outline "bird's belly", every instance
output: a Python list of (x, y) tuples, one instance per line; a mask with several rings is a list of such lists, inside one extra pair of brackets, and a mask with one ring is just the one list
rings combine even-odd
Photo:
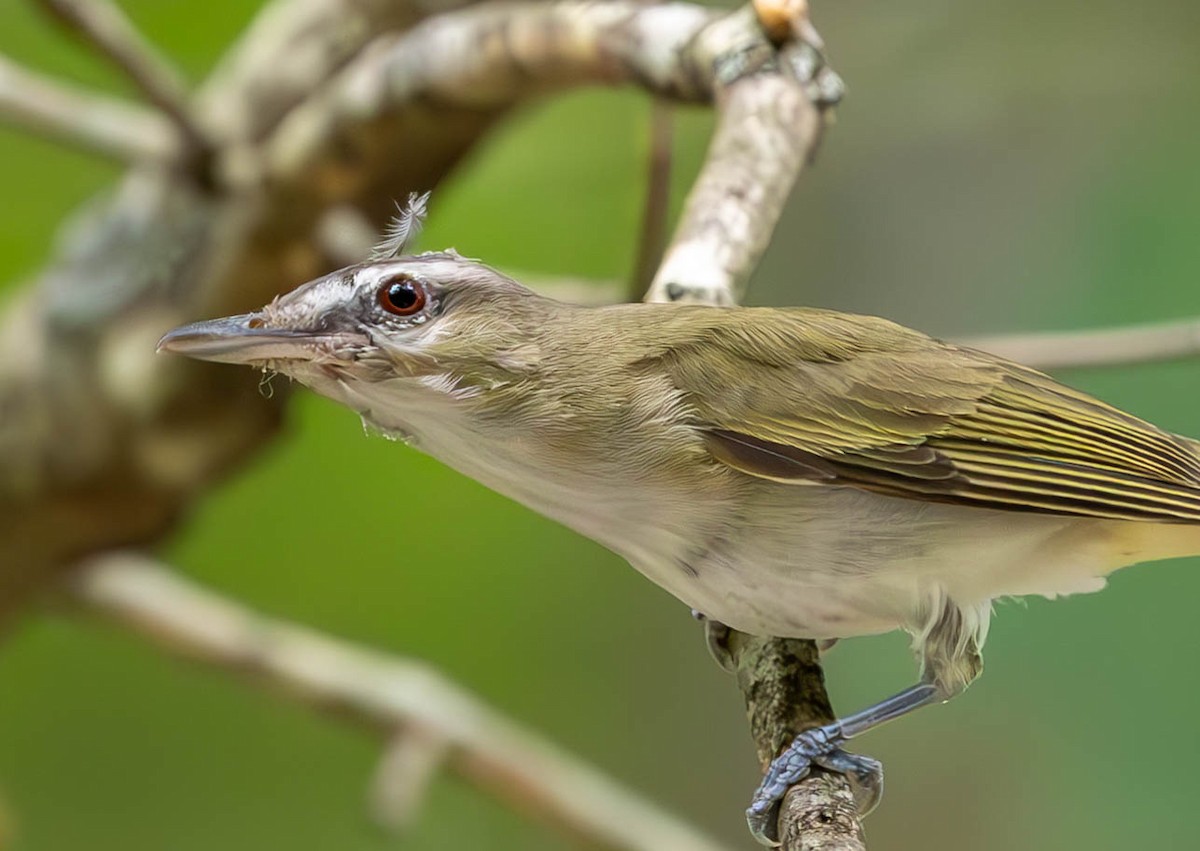
[(764, 566), (764, 562), (745, 559), (736, 570), (703, 568), (693, 575), (681, 575), (675, 562), (635, 556), (629, 558), (634, 567), (695, 610), (727, 625), (751, 634), (807, 638), (838, 638), (887, 632), (905, 626), (905, 613), (915, 610), (918, 602), (910, 591), (891, 582), (856, 581), (835, 583), (827, 581), (818, 572), (809, 572), (794, 562), (789, 572)]
[[(738, 532), (687, 558), (688, 571), (679, 570), (679, 554), (645, 547), (624, 553), (639, 570), (696, 609), (731, 626), (751, 633), (793, 637), (836, 638), (877, 633), (899, 628), (921, 631), (945, 604), (978, 612), (985, 624), (990, 601), (1005, 596), (1040, 595), (1049, 597), (1101, 589), (1109, 572), (1121, 566), (1170, 554), (1121, 546), (1131, 524), (1076, 518), (960, 507), (889, 498), (850, 489), (781, 487), (783, 491), (762, 490), (753, 505), (745, 506)], [(1145, 531), (1141, 538), (1161, 540), (1164, 526)], [(1200, 544), (1200, 532), (1192, 531), (1188, 545)]]

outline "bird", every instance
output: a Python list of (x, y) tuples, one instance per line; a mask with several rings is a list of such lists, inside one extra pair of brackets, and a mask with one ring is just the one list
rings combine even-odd
[(462, 473), (601, 544), (712, 622), (756, 635), (832, 640), (899, 630), (908, 632), (921, 667), (917, 684), (864, 710), (803, 733), (769, 766), (746, 814), (756, 839), (773, 844), (779, 804), (788, 787), (818, 764), (847, 774), (868, 810), (882, 793), (880, 763), (844, 749), (849, 740), (891, 719), (960, 694), (979, 674), (994, 600), (1029, 595), (1049, 597), (1100, 590), (1113, 570), (1133, 564), (1200, 553), (1200, 442), (1168, 432), (1033, 369), (878, 318), (813, 308), (725, 307), (682, 304), (571, 305), (536, 293), (512, 278), (454, 251), (402, 253), (419, 223), (407, 222), (371, 260), (318, 277), (249, 314), (197, 322), (169, 331), (158, 345), (164, 351), (282, 373), (357, 413), (369, 427), (409, 443)]

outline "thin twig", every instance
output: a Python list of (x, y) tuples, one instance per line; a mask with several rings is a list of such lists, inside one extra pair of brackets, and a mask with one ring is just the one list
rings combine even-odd
[(640, 300), (648, 290), (662, 257), (667, 237), (673, 139), (673, 115), (671, 105), (655, 98), (650, 106), (649, 149), (647, 163), (647, 184), (644, 199), (641, 231), (630, 291), (630, 301)]
[(1087, 330), (987, 336), (963, 340), (966, 344), (1026, 365), (1045, 370), (1078, 367), (1093, 367), (1127, 365), (1179, 359), (1200, 355), (1200, 318), (1176, 321)]
[(80, 90), (22, 67), (0, 55), (0, 121), (78, 147), (129, 163), (150, 160), (165, 160), (178, 151), (178, 137), (173, 127), (158, 114), (143, 107)]
[[(396, 735), (434, 736), (447, 766), (488, 793), (595, 846), (636, 851), (728, 851), (724, 847), (499, 713), (421, 662), (391, 656), (259, 614), (238, 603), (201, 588), (147, 558), (129, 553), (96, 557), (80, 568), (68, 584), (74, 598), (111, 622), (130, 629), (172, 652), (250, 677), (253, 682), (283, 692), (307, 704), (387, 735), (394, 745)], [(424, 763), (440, 754), (426, 751)]]
[(109, 0), (36, 0), (47, 12), (74, 32), (117, 67), (144, 96), (173, 122), (191, 150), (204, 151), (208, 146), (205, 135), (196, 123), (188, 104), (187, 89), (182, 76), (170, 62), (142, 35), (119, 7)]

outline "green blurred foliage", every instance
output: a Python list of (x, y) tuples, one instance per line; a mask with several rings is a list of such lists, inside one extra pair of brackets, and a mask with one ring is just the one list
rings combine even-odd
[[(807, 303), (882, 314), (938, 334), (1069, 328), (1200, 314), (1200, 164), (1200, 65), (1193, 0), (1072, 4), (868, 0), (813, 5), (849, 94), (814, 169), (802, 179), (751, 294), (756, 303)], [(739, 815), (756, 775), (735, 686), (709, 662), (688, 612), (608, 553), (404, 448), (364, 436), (354, 415), (300, 393), (285, 437), (205, 503), (165, 555), (195, 578), (272, 613), (388, 650), (428, 660), (493, 703), (731, 842), (749, 847)], [(401, 840), (381, 835), (364, 818), (363, 792), (379, 743), (226, 676), (191, 668), (111, 628), (49, 613), (30, 617), (0, 650), (0, 787), (17, 824), (16, 849), (364, 849), (559, 849), (562, 840), (451, 779), (438, 780), (419, 824)], [(1197, 848), (1200, 831), (1187, 809), (1198, 790), (1200, 674), (1193, 660), (1200, 564), (1183, 561), (1124, 571), (1102, 595), (997, 606), (985, 677), (965, 697), (869, 736), (860, 746), (888, 764), (888, 796), (867, 827), (875, 846), (896, 849)], [(501, 267), (601, 277), (623, 276), (631, 265), (644, 172), (647, 105), (633, 92), (588, 92), (553, 102), (512, 119), (437, 195), (425, 246), (451, 245)], [(6, 130), (0, 133), (0, 279), (17, 287), (48, 254), (59, 220), (118, 175), (116, 168)], [(127, 0), (123, 6), (197, 80), (255, 11), (240, 0)], [(1073, 373), (1067, 379), (1169, 428), (1200, 435), (1200, 365), (1192, 362)], [(119, 78), (15, 0), (0, 5), (0, 50), (31, 65), (110, 92), (130, 94)], [(849, 710), (910, 682), (914, 672), (899, 635), (843, 642), (827, 661), (836, 705)], [(675, 208), (700, 161), (712, 119), (704, 112), (679, 114)]]

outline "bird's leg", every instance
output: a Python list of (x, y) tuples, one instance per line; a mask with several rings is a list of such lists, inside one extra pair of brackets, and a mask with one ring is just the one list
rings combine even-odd
[(846, 775), (854, 789), (860, 812), (865, 815), (877, 802), (882, 793), (882, 765), (876, 760), (844, 751), (840, 747), (845, 741), (921, 707), (946, 699), (946, 694), (933, 683), (921, 683), (854, 714), (800, 733), (793, 742), (768, 768), (747, 812), (747, 823), (756, 840), (765, 845), (777, 845), (776, 827), (781, 802), (788, 789), (806, 775), (814, 764)]
[(792, 743), (768, 768), (747, 812), (747, 819), (752, 834), (762, 844), (775, 845), (779, 810), (783, 798), (789, 788), (806, 775), (814, 764), (846, 775), (854, 792), (860, 813), (866, 815), (882, 795), (882, 767), (878, 761), (841, 750), (842, 743), (884, 723), (930, 704), (947, 700), (963, 691), (982, 671), (980, 632), (987, 618), (977, 613), (974, 618), (964, 617), (964, 609), (946, 598), (915, 622), (913, 632), (921, 637), (919, 651), (922, 661), (922, 682), (861, 711), (799, 734)]

